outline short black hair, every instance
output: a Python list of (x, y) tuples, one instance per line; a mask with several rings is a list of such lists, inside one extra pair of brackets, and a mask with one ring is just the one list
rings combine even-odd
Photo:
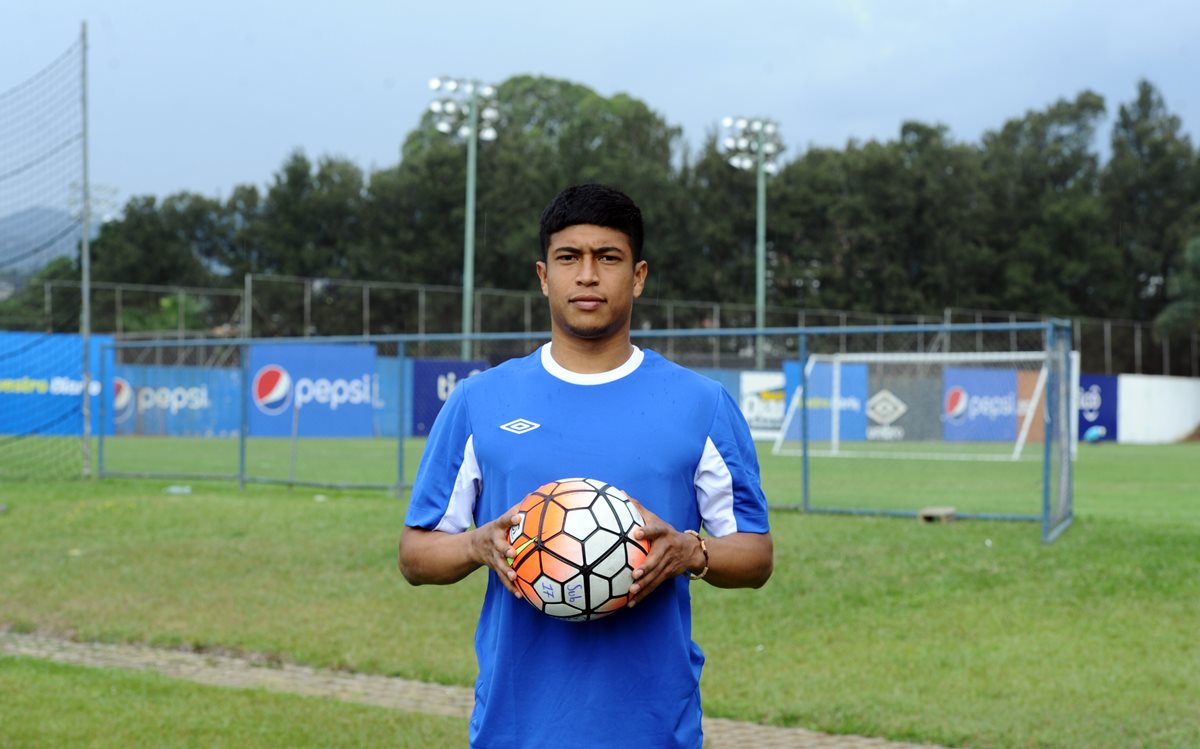
[(540, 237), (543, 260), (547, 256), (551, 235), (572, 226), (587, 224), (601, 226), (621, 231), (629, 238), (634, 264), (641, 261), (644, 236), (642, 213), (634, 201), (621, 191), (601, 184), (589, 183), (569, 187), (559, 193), (543, 211), (540, 220)]

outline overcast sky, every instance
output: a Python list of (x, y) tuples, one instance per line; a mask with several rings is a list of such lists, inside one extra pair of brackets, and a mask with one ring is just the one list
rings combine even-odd
[(958, 140), (975, 141), (1010, 118), (1089, 88), (1104, 96), (1111, 115), (1134, 96), (1138, 78), (1156, 83), (1196, 144), (1200, 130), (1200, 3), (1193, 0), (1005, 0), (875, 0), (670, 2), (652, 0), (440, 2), (210, 0), (202, 3), (155, 0), (5, 0), (0, 7), (0, 92), (11, 89), (56, 59), (78, 38), (81, 21), (88, 23), (91, 173), (93, 183), (115, 188), (119, 204), (132, 195), (191, 191), (225, 197), (237, 183), (267, 184), (290, 150), (349, 158), (368, 170), (396, 164), (401, 143), (432, 99), (427, 80), (442, 73), (497, 83), (515, 74), (539, 74), (580, 82), (607, 96), (623, 91), (643, 100), (683, 132), (693, 149), (725, 114), (769, 116), (779, 121), (790, 159), (811, 145), (842, 147), (848, 139), (894, 139), (904, 119), (946, 124)]

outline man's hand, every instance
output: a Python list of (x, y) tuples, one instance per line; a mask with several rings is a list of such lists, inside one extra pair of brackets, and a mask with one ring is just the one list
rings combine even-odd
[(516, 583), (517, 574), (511, 567), (508, 560), (514, 558), (516, 553), (509, 540), (510, 530), (521, 522), (515, 505), (508, 512), (472, 532), (472, 549), (479, 563), (494, 570), (504, 586), (517, 597), (522, 597)]
[(690, 569), (701, 569), (704, 565), (699, 541), (695, 536), (677, 531), (662, 519), (650, 512), (637, 499), (631, 499), (643, 516), (644, 526), (633, 531), (634, 540), (649, 541), (650, 551), (642, 565), (635, 569), (632, 576), (634, 581), (630, 588), (628, 605), (632, 607), (642, 600), (666, 580), (685, 573)]
[(496, 572), (502, 584), (515, 595), (521, 595), (515, 583), (516, 575), (506, 560), (514, 554), (509, 541), (509, 530), (519, 522), (515, 504), (509, 511), (492, 521), (469, 532), (449, 533), (407, 526), (402, 533), (399, 548), (399, 566), (406, 579), (413, 585), (434, 584), (449, 584), (459, 581), (481, 566), (485, 566)]

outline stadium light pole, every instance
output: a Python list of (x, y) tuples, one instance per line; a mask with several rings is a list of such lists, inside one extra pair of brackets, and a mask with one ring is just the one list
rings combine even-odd
[[(459, 137), (467, 143), (467, 154), (463, 275), (462, 310), (462, 334), (471, 334), (473, 327), (475, 208), (477, 141), (492, 141), (498, 136), (494, 124), (499, 117), (498, 103), (495, 98), (495, 88), (477, 81), (441, 76), (430, 80), (429, 87), (441, 94), (430, 105), (430, 110), (437, 118), (435, 128), (443, 134)], [(461, 357), (465, 360), (471, 358), (471, 341), (464, 339), (461, 346)]]
[[(755, 326), (759, 329), (765, 328), (766, 204), (766, 177), (778, 172), (776, 157), (784, 149), (776, 121), (764, 118), (726, 117), (722, 121), (722, 125), (727, 134), (722, 142), (730, 165), (741, 170), (755, 170), (757, 179), (756, 210), (756, 275)], [(761, 333), (756, 336), (756, 368), (764, 369), (765, 355), (765, 341)]]

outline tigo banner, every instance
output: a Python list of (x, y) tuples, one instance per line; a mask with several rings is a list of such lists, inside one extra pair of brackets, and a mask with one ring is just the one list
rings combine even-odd
[(487, 368), (488, 364), (485, 360), (467, 361), (444, 359), (415, 359), (412, 366), (413, 382), (412, 434), (418, 436), (427, 436), (441, 408), (460, 381)]
[(1079, 439), (1087, 442), (1118, 441), (1118, 376), (1080, 374), (1078, 401), (1078, 431)]

